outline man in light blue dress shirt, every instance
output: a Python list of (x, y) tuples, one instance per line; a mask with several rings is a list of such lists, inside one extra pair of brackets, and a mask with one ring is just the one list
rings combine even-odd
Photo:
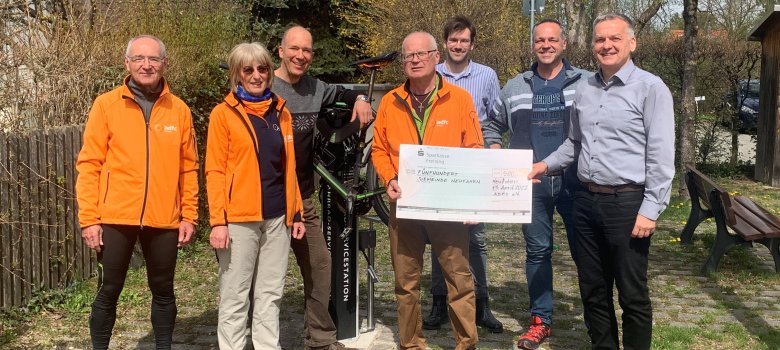
[(593, 32), (593, 52), (600, 65), (596, 75), (580, 86), (575, 95), (569, 138), (553, 153), (542, 161), (534, 164), (528, 178), (538, 178), (547, 173), (557, 171), (571, 163), (579, 150), (577, 175), (583, 187), (575, 193), (573, 213), (574, 233), (577, 238), (577, 260), (580, 291), (593, 349), (619, 349), (618, 328), (613, 299), (613, 285), (617, 286), (619, 303), (622, 310), (623, 349), (627, 350), (650, 349), (652, 336), (652, 309), (647, 282), (648, 257), (651, 237), (655, 230), (658, 217), (668, 205), (674, 173), (674, 111), (671, 93), (660, 78), (635, 66), (630, 57), (636, 46), (632, 20), (621, 14), (605, 14), (595, 18)]
[[(480, 123), (486, 119), (488, 112), (498, 97), (500, 88), (496, 72), (491, 68), (471, 60), (470, 54), (474, 47), (476, 29), (467, 17), (457, 16), (449, 19), (445, 24), (443, 38), (445, 42), (446, 61), (436, 66), (436, 71), (447, 81), (468, 91), (473, 99)], [(502, 333), (503, 324), (494, 317), (489, 307), (489, 299), (487, 283), (487, 247), (485, 241), (485, 224), (479, 224), (470, 226), (470, 260), (470, 266), (474, 277), (477, 309), (476, 321), (478, 325), (494, 333)], [(423, 329), (438, 329), (448, 320), (447, 299), (447, 291), (440, 265), (432, 253), (431, 293), (434, 297), (431, 312), (423, 321)]]

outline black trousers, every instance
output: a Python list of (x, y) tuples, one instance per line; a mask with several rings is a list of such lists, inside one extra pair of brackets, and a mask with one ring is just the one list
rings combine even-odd
[(98, 256), (98, 292), (93, 302), (89, 322), (93, 349), (107, 349), (109, 344), (116, 317), (117, 302), (123, 288), (134, 246), (137, 240), (140, 240), (147, 269), (147, 277), (149, 288), (152, 293), (151, 320), (155, 337), (156, 349), (171, 349), (172, 337), (177, 312), (173, 284), (177, 255), (178, 229), (161, 229), (146, 227), (142, 230), (138, 226), (102, 225), (104, 246)]
[(574, 229), (578, 245), (577, 254), (579, 286), (584, 309), (585, 322), (588, 326), (593, 349), (619, 349), (618, 327), (613, 302), (613, 284), (617, 287), (619, 304), (623, 311), (623, 349), (628, 350), (645, 350), (650, 349), (652, 333), (652, 309), (647, 282), (648, 255), (650, 244), (650, 237), (639, 239), (630, 237), (643, 199), (643, 192), (625, 192), (613, 194), (594, 193), (581, 189), (575, 193), (573, 215)]

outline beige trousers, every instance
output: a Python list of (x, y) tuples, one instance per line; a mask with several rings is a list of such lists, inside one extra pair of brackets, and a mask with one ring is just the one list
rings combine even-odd
[[(220, 295), (218, 321), (218, 341), (220, 350), (243, 350), (246, 342), (246, 329), (251, 297), (254, 304), (251, 329), (253, 346), (255, 350), (279, 349), (279, 306), (282, 298), (287, 267), (290, 241), (290, 232), (285, 223), (285, 216), (258, 222), (232, 223), (228, 225), (229, 235), (229, 248), (217, 250), (220, 279), (219, 283)], [(249, 295), (251, 287), (255, 287), (253, 295)]]
[(397, 303), (399, 338), (399, 348), (406, 350), (426, 350), (426, 342), (421, 328), (422, 322), (420, 300), (420, 282), (426, 242), (430, 242), (434, 252), (438, 252), (437, 259), (441, 265), (448, 292), (449, 314), (456, 344), (455, 350), (467, 350), (474, 349), (478, 339), (475, 316), (476, 316), (474, 286), (472, 275), (469, 266), (469, 238), (467, 226), (462, 223), (437, 221), (396, 219), (396, 203), (391, 203), (391, 214), (389, 226), (390, 249), (395, 281), (395, 292)]

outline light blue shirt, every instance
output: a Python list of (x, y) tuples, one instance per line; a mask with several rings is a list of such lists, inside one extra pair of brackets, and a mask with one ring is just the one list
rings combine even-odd
[(632, 61), (628, 62), (605, 83), (599, 72), (578, 87), (574, 100), (569, 137), (556, 151), (545, 159), (549, 173), (564, 168), (574, 160), (576, 149), (580, 148), (578, 163), (578, 176), (581, 181), (613, 186), (628, 184), (645, 185), (644, 199), (638, 213), (654, 221), (665, 209), (671, 196), (671, 187), (675, 171), (674, 158), (675, 137), (673, 100), (670, 91), (660, 78), (635, 66)]
[(471, 61), (463, 72), (457, 73), (451, 73), (447, 68), (444, 62), (436, 65), (436, 71), (442, 75), (447, 81), (466, 90), (471, 94), (480, 123), (486, 119), (489, 111), (493, 108), (493, 103), (499, 98), (500, 87), (496, 72), (490, 67)]

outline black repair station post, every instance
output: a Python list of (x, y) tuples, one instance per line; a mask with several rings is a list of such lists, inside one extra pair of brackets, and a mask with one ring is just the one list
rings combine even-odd
[[(317, 133), (314, 140), (315, 160), (315, 170), (320, 176), (320, 187), (319, 196), (322, 212), (322, 230), (331, 254), (331, 285), (330, 314), (336, 326), (338, 340), (356, 338), (359, 334), (358, 295), (358, 257), (357, 218), (353, 192), (348, 187), (356, 176), (354, 168), (357, 160), (354, 148), (357, 144), (356, 128), (348, 126), (352, 110), (345, 108), (322, 109), (317, 122)], [(350, 207), (353, 215), (348, 215)]]
[(337, 192), (330, 185), (323, 183), (320, 189), (322, 212), (322, 228), (331, 253), (332, 271), (330, 312), (337, 329), (337, 339), (341, 340), (357, 337), (359, 333), (358, 306), (358, 283), (357, 276), (358, 254), (357, 235), (353, 234), (341, 235), (345, 228), (349, 228), (349, 232), (357, 232), (357, 217), (354, 217), (348, 224), (346, 216), (339, 204), (342, 200)]

